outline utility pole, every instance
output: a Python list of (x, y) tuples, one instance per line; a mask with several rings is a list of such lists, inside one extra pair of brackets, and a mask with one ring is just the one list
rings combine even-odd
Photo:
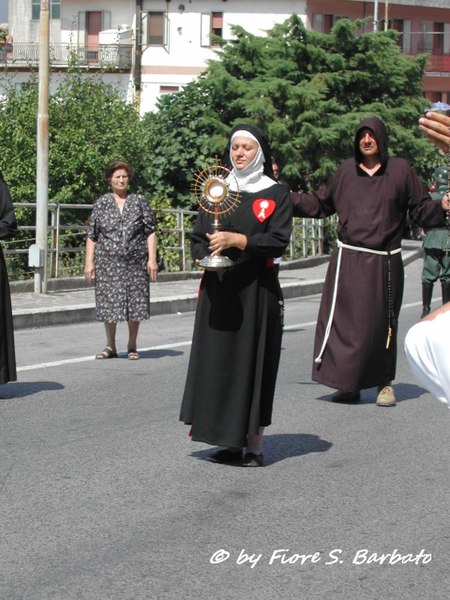
[(36, 183), (36, 243), (34, 247), (30, 247), (29, 264), (35, 268), (34, 293), (47, 293), (47, 259), (48, 237), (48, 184), (49, 124), (48, 107), (49, 85), (49, 0), (41, 0), (40, 7), (39, 40), (39, 92), (37, 126), (37, 160)]
[(373, 27), (373, 31), (378, 31), (378, 0), (374, 0), (374, 10)]
[(136, 0), (135, 11), (135, 29), (134, 52), (134, 59), (133, 63), (134, 67), (133, 72), (134, 88), (135, 92), (134, 99), (135, 106), (138, 112), (140, 112), (141, 96), (141, 83), (142, 61), (142, 20), (143, 0)]

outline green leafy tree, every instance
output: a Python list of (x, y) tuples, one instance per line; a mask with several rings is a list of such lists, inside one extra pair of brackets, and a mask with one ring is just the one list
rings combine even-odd
[(164, 96), (160, 99), (158, 112), (144, 115), (142, 122), (147, 151), (147, 161), (143, 168), (143, 174), (153, 195), (159, 198), (165, 198), (175, 207), (190, 207), (192, 199), (191, 186), (194, 174), (212, 162), (217, 152), (223, 150), (223, 141), (226, 137), (226, 127), (219, 122), (200, 78), (188, 85), (182, 93)]
[[(111, 159), (124, 159), (131, 163), (136, 172), (136, 179), (131, 183), (134, 190), (147, 194), (149, 189), (145, 179), (146, 151), (141, 120), (133, 107), (122, 100), (117, 90), (103, 82), (99, 76), (85, 76), (72, 69), (49, 97), (49, 176), (48, 197), (50, 203), (66, 204), (70, 203), (89, 204), (108, 188), (103, 176), (104, 167)], [(27, 86), (17, 89), (7, 78), (3, 79), (3, 95), (0, 101), (0, 146), (1, 168), (16, 202), (34, 203), (36, 198), (36, 145), (38, 98), (37, 78), (33, 76)], [(62, 212), (63, 223), (83, 225), (89, 214), (89, 209), (82, 213), (78, 210)], [(34, 209), (22, 208), (17, 210), (18, 222), (24, 225), (33, 225), (35, 218)], [(83, 240), (83, 232), (65, 231), (67, 246), (78, 246)], [(24, 249), (32, 242), (29, 233), (22, 232)], [(152, 205), (157, 209), (157, 199), (150, 198)]]
[[(132, 106), (126, 104), (115, 90), (101, 81), (72, 72), (49, 98), (49, 201), (63, 203), (90, 202), (104, 189), (103, 170), (109, 160), (120, 158), (128, 160), (138, 171), (144, 159), (140, 133), (141, 127), (139, 118)], [(36, 146), (38, 95), (36, 78), (32, 78), (30, 85), (16, 90), (12, 85), (6, 89), (0, 105), (0, 152), (2, 169), (16, 200), (23, 202), (34, 202), (36, 191)], [(139, 181), (140, 187), (145, 182)]]
[[(122, 100), (117, 90), (102, 81), (101, 75), (91, 76), (77, 71), (75, 63), (49, 100), (49, 201), (63, 203), (89, 203), (107, 188), (102, 172), (109, 159), (127, 159), (137, 171), (132, 188), (147, 195), (155, 208), (181, 207), (196, 209), (191, 187), (194, 175), (222, 155), (230, 128), (238, 122), (246, 121), (260, 126), (267, 131), (274, 151), (274, 159), (281, 164), (292, 189), (313, 189), (329, 177), (341, 161), (352, 154), (355, 126), (365, 116), (376, 114), (385, 121), (389, 132), (390, 152), (408, 158), (425, 181), (439, 161), (434, 147), (418, 132), (417, 119), (427, 105), (422, 93), (422, 78), (426, 56), (408, 57), (401, 52), (396, 31), (363, 32), (364, 21), (339, 20), (329, 35), (307, 31), (300, 18), (294, 15), (262, 36), (255, 36), (236, 26), (234, 39), (224, 44), (203, 75), (176, 94), (162, 97), (157, 112), (146, 114), (141, 120), (132, 106)], [(38, 98), (36, 77), (24, 88), (16, 89), (4, 73), (0, 78), (0, 166), (16, 201), (34, 203), (36, 192), (36, 135)], [(166, 216), (161, 224), (176, 229), (172, 217)], [(32, 221), (29, 213), (22, 217)]]
[(355, 126), (366, 116), (377, 114), (385, 121), (390, 135), (390, 153), (407, 157), (425, 179), (436, 161), (436, 151), (421, 135), (417, 127), (417, 119), (427, 104), (422, 93), (422, 77), (426, 56), (408, 57), (402, 53), (398, 44), (398, 33), (394, 31), (363, 33), (364, 21), (338, 20), (330, 35), (307, 31), (299, 17), (293, 16), (283, 24), (277, 25), (264, 37), (256, 36), (239, 27), (234, 28), (235, 39), (224, 46), (217, 60), (211, 61), (205, 74), (169, 100), (161, 103), (157, 115), (152, 116), (152, 148), (164, 148), (170, 157), (170, 168), (174, 174), (170, 191), (180, 206), (185, 200), (192, 202), (186, 194), (189, 176), (178, 173), (191, 173), (207, 162), (208, 152), (219, 154), (223, 150), (228, 130), (239, 121), (247, 121), (260, 126), (268, 132), (276, 160), (283, 164), (283, 174), (289, 181), (293, 189), (310, 189), (319, 185), (331, 175), (340, 161), (352, 154)]

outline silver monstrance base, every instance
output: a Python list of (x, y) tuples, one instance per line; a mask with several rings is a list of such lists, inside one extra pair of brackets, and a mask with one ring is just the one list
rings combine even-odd
[(219, 255), (221, 256), (207, 256), (203, 259), (199, 263), (201, 267), (209, 268), (212, 269), (216, 269), (228, 267), (232, 266), (234, 264), (232, 260), (226, 256)]

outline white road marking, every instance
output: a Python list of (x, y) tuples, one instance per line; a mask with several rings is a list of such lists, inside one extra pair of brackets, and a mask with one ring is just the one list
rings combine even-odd
[[(91, 361), (95, 358), (91, 355), (87, 356), (74, 358), (30, 365), (23, 366), (16, 368), (18, 372), (28, 371), (30, 370), (41, 369), (59, 366), (67, 364), (73, 364)], [(145, 348), (138, 348), (138, 352), (145, 352), (187, 346), (191, 345), (191, 340), (172, 344), (167, 344)], [(126, 356), (126, 353), (119, 353), (119, 356)]]
[[(93, 355), (88, 355), (90, 356), (77, 357), (70, 359), (61, 360), (18, 367), (16, 372), (20, 372), (55, 367), (67, 364), (74, 364), (91, 361), (93, 360)], [(191, 340), (187, 341), (171, 344), (166, 344), (144, 348), (139, 348), (138, 351), (145, 352), (168, 349), (187, 346), (191, 346)], [(310, 322), (298, 323), (284, 326), (284, 330), (287, 331), (299, 329), (314, 326), (316, 325), (316, 321), (308, 321)], [(402, 309), (421, 306), (421, 302), (416, 302), (402, 305)], [(118, 356), (122, 356), (120, 352)]]

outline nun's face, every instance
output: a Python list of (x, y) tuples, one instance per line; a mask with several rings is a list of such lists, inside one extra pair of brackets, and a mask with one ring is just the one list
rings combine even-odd
[(231, 156), (233, 164), (238, 171), (244, 169), (250, 165), (254, 159), (258, 151), (259, 147), (258, 143), (254, 140), (250, 138), (242, 136), (238, 136), (233, 139), (231, 147)]

